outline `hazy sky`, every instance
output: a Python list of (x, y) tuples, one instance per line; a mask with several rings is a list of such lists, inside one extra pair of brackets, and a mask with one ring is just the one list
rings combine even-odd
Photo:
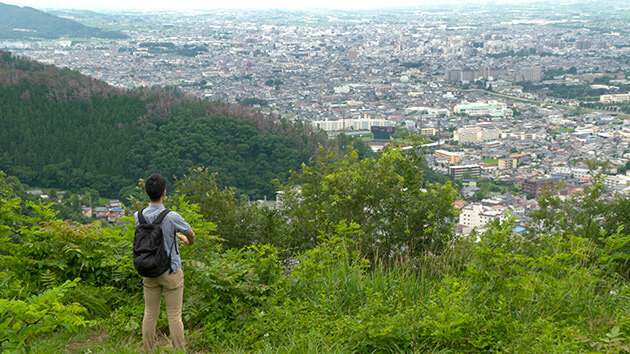
[[(0, 0), (0, 2), (21, 6), (30, 6), (42, 10), (53, 8), (84, 9), (114, 9), (159, 10), (163, 9), (176, 10), (203, 9), (232, 8), (261, 8), (265, 9), (272, 8), (289, 9), (312, 8), (345, 9), (364, 9), (409, 6), (426, 4), (462, 2), (489, 2), (484, 0), (460, 0), (454, 1), (450, 0), (229, 0), (225, 1), (215, 0), (107, 0), (83, 0), (79, 1), (71, 0)], [(527, 0), (492, 0), (493, 3), (520, 3), (527, 2)]]

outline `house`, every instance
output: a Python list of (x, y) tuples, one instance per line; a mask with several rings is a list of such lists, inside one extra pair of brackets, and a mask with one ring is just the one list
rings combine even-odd
[(109, 212), (108, 208), (104, 206), (98, 206), (100, 207), (95, 207), (93, 211), (94, 215), (98, 218), (105, 218)]

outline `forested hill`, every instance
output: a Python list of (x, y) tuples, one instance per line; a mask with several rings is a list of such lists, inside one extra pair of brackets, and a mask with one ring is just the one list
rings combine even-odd
[(41, 64), (0, 51), (0, 169), (31, 185), (68, 189), (76, 191), (86, 187), (98, 190), (103, 196), (124, 197), (133, 189), (139, 179), (156, 170), (169, 177), (183, 175), (190, 167), (203, 166), (218, 174), (217, 182), (225, 186), (234, 186), (237, 190), (254, 198), (275, 195), (271, 180), (275, 178), (285, 179), (290, 169), (296, 170), (315, 153), (318, 143), (325, 143), (327, 136), (314, 133), (302, 125), (279, 121), (238, 105), (192, 99), (173, 89), (160, 89), (129, 91), (115, 88), (74, 71)]
[(86, 26), (73, 20), (66, 19), (40, 11), (30, 7), (22, 7), (0, 3), (0, 39), (27, 39), (36, 38), (55, 39), (64, 37), (75, 38), (73, 37), (88, 38), (94, 37), (101, 38), (128, 38), (125, 34), (114, 31), (105, 31), (98, 28)]

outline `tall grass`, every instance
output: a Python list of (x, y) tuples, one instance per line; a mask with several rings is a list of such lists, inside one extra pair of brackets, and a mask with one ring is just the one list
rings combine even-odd
[[(429, 254), (415, 259), (403, 258), (383, 265), (363, 258), (346, 238), (336, 235), (324, 235), (318, 247), (298, 254), (295, 267), (283, 275), (282, 262), (270, 247), (255, 247), (242, 251), (217, 254), (187, 264), (188, 274), (197, 278), (187, 290), (196, 292), (188, 297), (187, 308), (199, 312), (185, 314), (189, 331), (189, 350), (193, 352), (326, 353), (431, 352), (526, 352), (530, 353), (603, 352), (627, 352), (630, 347), (630, 287), (628, 282), (616, 276), (602, 262), (601, 251), (590, 241), (574, 237), (541, 236), (530, 239), (519, 238), (507, 227), (499, 227), (482, 236), (478, 242), (462, 239), (440, 254)], [(97, 344), (112, 352), (134, 352), (140, 349), (138, 328), (124, 323), (131, 313), (142, 313), (137, 303), (134, 307), (123, 307), (110, 321), (109, 333)], [(73, 347), (100, 353), (89, 339), (74, 337), (86, 345)], [(60, 342), (51, 341), (51, 348), (62, 349)], [(122, 337), (112, 332), (112, 328), (121, 330)]]

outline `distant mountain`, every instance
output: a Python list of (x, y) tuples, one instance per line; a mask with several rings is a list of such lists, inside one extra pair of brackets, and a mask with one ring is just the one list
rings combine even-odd
[(0, 3), (0, 39), (14, 39), (18, 40), (29, 39), (56, 39), (64, 37), (75, 38), (106, 38), (117, 39), (128, 38), (125, 34), (114, 31), (105, 31), (98, 28), (86, 26), (75, 21), (58, 17), (29, 7), (22, 7)]
[(113, 19), (115, 16), (89, 10), (69, 9), (54, 9), (52, 10), (47, 10), (46, 13), (65, 18), (88, 19)]

